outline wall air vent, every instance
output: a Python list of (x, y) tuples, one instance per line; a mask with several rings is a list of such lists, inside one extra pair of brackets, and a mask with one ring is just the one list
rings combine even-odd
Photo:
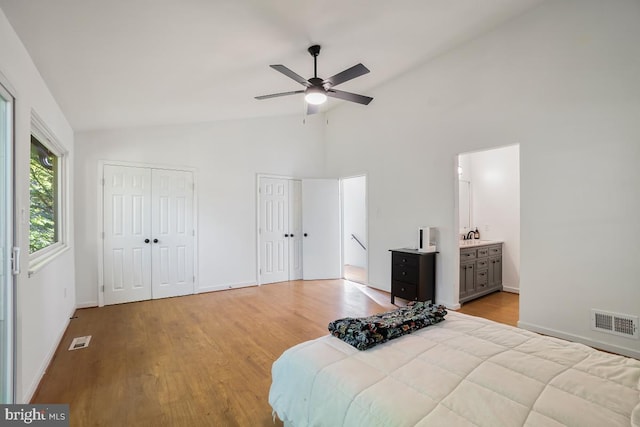
[(591, 309), (591, 329), (594, 330), (631, 338), (640, 339), (640, 328), (638, 327), (639, 321), (638, 316), (615, 313), (605, 311), (596, 309)]
[(75, 350), (88, 347), (91, 339), (91, 336), (84, 336), (82, 337), (78, 337), (74, 338), (68, 350)]

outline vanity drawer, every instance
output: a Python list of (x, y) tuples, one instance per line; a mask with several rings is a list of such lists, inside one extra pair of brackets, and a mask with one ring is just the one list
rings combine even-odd
[(477, 248), (477, 257), (480, 258), (487, 257), (489, 254), (489, 248), (487, 247)]
[(398, 265), (402, 265), (418, 267), (419, 262), (418, 256), (412, 254), (408, 254), (400, 252), (392, 252), (392, 263)]
[(392, 269), (392, 279), (395, 280), (415, 284), (418, 282), (418, 271), (417, 267), (406, 265), (395, 265)]
[(488, 283), (488, 270), (484, 269), (486, 270), (477, 270), (476, 275), (476, 290), (478, 290), (482, 289), (486, 287)]
[(460, 261), (462, 262), (475, 259), (476, 257), (476, 249), (462, 249), (460, 252)]
[(488, 247), (489, 255), (490, 256), (500, 255), (502, 253), (502, 249), (501, 245), (495, 245), (497, 246), (492, 246)]
[(400, 282), (392, 281), (392, 289), (393, 295), (409, 300), (417, 300), (417, 287), (415, 284), (411, 284)]
[(488, 260), (485, 259), (483, 260), (478, 259), (476, 263), (477, 265), (477, 269), (487, 269), (488, 267)]

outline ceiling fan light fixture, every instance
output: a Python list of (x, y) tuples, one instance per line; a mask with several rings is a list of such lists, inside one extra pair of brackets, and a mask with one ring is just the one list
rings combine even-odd
[(327, 97), (323, 89), (319, 87), (309, 87), (305, 92), (305, 101), (310, 104), (315, 105), (320, 105), (327, 101)]

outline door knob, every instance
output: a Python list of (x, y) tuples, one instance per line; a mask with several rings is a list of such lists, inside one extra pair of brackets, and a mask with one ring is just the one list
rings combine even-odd
[(306, 237), (309, 235), (306, 233), (304, 233), (303, 236)]
[(289, 234), (284, 234), (284, 237), (289, 237)]
[(148, 238), (144, 240), (145, 241), (143, 242), (148, 244), (150, 241)]
[(157, 239), (153, 239), (153, 243), (158, 243), (158, 239), (156, 238)]
[(290, 237), (294, 237), (294, 234), (290, 234)]

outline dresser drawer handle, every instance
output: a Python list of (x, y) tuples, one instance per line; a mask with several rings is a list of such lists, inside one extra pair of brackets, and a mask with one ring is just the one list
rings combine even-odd
[(401, 288), (401, 291), (405, 291), (405, 288)]
[(406, 272), (403, 271), (401, 274), (404, 276), (406, 275)]
[(407, 261), (404, 257), (402, 260), (403, 263), (407, 262)]

